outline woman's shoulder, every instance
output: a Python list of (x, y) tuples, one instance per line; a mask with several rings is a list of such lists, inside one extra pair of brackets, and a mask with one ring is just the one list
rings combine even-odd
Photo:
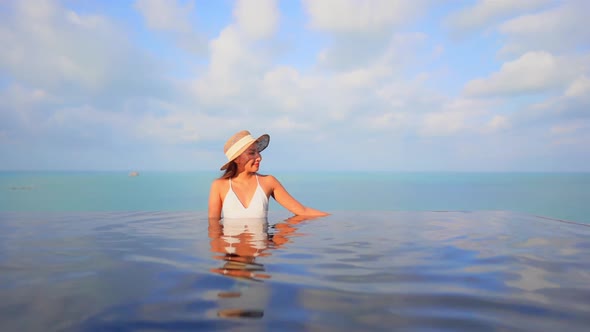
[(276, 181), (277, 179), (273, 175), (267, 174), (263, 174), (257, 173), (258, 178), (265, 181)]
[(224, 187), (229, 186), (229, 180), (227, 179), (219, 178), (214, 180), (213, 179), (211, 186), (213, 188), (221, 189)]
[(275, 176), (268, 174), (257, 174), (259, 179), (260, 179), (261, 183), (274, 186), (275, 184), (279, 182)]

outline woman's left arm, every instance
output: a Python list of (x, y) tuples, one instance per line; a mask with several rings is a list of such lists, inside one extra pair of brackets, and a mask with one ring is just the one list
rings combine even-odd
[(269, 175), (268, 178), (269, 183), (272, 189), (271, 194), (275, 199), (278, 203), (291, 212), (296, 215), (305, 216), (324, 216), (328, 215), (328, 213), (312, 208), (304, 206), (304, 205), (297, 201), (294, 197), (290, 195), (281, 183), (274, 177)]

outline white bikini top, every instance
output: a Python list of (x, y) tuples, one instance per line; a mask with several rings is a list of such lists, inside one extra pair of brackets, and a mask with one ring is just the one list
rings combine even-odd
[(232, 188), (232, 183), (230, 178), (229, 180), (229, 189), (223, 202), (222, 211), (222, 218), (226, 219), (241, 218), (266, 218), (268, 210), (268, 198), (259, 183), (258, 176), (256, 176), (257, 183), (257, 187), (251, 200), (247, 208), (244, 206), (235, 193)]

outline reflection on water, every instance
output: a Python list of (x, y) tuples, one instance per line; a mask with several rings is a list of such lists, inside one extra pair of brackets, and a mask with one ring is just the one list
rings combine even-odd
[(526, 330), (588, 331), (590, 319), (590, 227), (507, 212), (344, 212), (311, 221), (270, 214), (268, 220), (208, 222), (205, 213), (184, 212), (50, 213), (0, 213), (0, 331), (119, 331), (204, 330), (288, 331), (443, 330), (461, 331)]
[(264, 314), (264, 308), (268, 306), (268, 300), (265, 287), (258, 287), (252, 282), (260, 282), (271, 277), (266, 271), (264, 265), (256, 260), (260, 257), (270, 256), (273, 249), (281, 248), (288, 242), (290, 237), (297, 235), (295, 226), (301, 222), (312, 218), (299, 216), (287, 219), (272, 226), (272, 232), (269, 232), (269, 224), (267, 218), (224, 219), (220, 221), (210, 218), (208, 231), (213, 259), (224, 261), (221, 267), (211, 268), (212, 272), (237, 280), (236, 288), (229, 291), (225, 290), (217, 293), (220, 308), (216, 314), (220, 317), (262, 318)]

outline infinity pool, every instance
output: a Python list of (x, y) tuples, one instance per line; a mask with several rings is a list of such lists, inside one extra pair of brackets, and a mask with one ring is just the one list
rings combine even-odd
[(590, 226), (507, 212), (478, 212), (337, 212), (328, 217), (311, 220), (294, 219), (280, 213), (271, 213), (268, 220), (231, 220), (221, 224), (208, 221), (204, 212), (138, 212), (48, 213), (0, 212), (0, 327), (1, 331), (218, 330), (284, 331), (289, 330), (333, 331), (392, 330), (538, 330), (584, 331), (590, 323)]

